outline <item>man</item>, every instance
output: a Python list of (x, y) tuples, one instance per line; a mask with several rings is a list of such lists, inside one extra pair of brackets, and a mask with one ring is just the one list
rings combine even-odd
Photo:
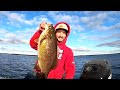
[[(70, 27), (67, 23), (63, 22), (61, 22), (57, 23), (54, 27), (56, 32), (57, 44), (59, 48), (58, 52), (59, 52), (57, 56), (58, 60), (58, 65), (55, 69), (50, 71), (48, 75), (48, 78), (51, 79), (73, 79), (75, 74), (75, 69), (74, 56), (72, 50), (68, 47), (66, 46), (66, 42), (68, 37), (70, 33)], [(30, 40), (30, 45), (33, 49), (37, 50), (37, 42), (36, 44), (35, 39), (39, 38), (39, 37), (41, 34), (44, 29), (45, 31), (45, 27), (47, 23), (46, 22), (42, 22), (39, 27), (39, 30), (34, 34)], [(34, 68), (37, 74), (37, 72), (40, 72), (40, 68), (38, 66), (38, 62), (36, 62), (36, 64)]]

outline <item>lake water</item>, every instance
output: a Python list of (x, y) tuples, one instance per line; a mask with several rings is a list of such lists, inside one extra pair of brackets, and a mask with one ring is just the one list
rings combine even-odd
[[(0, 56), (0, 77), (6, 77), (19, 79), (24, 78), (26, 74), (32, 70), (34, 66), (37, 59), (37, 56), (35, 55), (28, 55), (12, 54), (7, 54), (1, 53)], [(120, 54), (108, 54), (104, 55), (87, 55), (75, 56), (76, 72), (74, 78), (75, 79), (79, 79), (81, 71), (82, 68), (86, 61), (91, 60), (104, 60), (104, 59), (110, 62), (112, 71), (112, 79), (120, 79)]]

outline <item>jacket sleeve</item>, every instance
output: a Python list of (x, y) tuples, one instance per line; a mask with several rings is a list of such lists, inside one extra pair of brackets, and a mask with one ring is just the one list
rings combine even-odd
[(31, 47), (32, 48), (36, 50), (37, 50), (37, 44), (34, 40), (39, 38), (40, 35), (42, 31), (40, 30), (39, 30), (36, 32), (35, 33), (31, 38), (29, 43)]
[(65, 66), (66, 76), (65, 74), (65, 79), (73, 79), (75, 74), (75, 69), (76, 69), (74, 60), (74, 56), (72, 50), (70, 48), (70, 53), (69, 51), (68, 55), (66, 59)]

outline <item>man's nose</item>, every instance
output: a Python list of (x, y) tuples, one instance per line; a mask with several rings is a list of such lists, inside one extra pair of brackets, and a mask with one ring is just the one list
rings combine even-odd
[(60, 32), (61, 37), (63, 34), (63, 32)]

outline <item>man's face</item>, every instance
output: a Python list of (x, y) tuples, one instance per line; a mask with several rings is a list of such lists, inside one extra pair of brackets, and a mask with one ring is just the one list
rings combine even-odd
[(66, 32), (65, 31), (60, 29), (61, 30), (57, 30), (56, 32), (56, 36), (59, 43), (60, 42), (64, 40), (66, 36)]

